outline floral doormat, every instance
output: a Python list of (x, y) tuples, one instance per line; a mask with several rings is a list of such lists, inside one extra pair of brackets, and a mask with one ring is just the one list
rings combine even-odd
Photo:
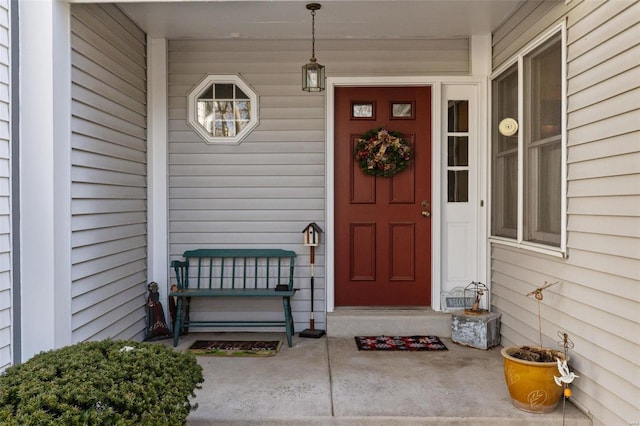
[(187, 350), (197, 356), (215, 356), (238, 357), (261, 357), (274, 356), (279, 350), (283, 341), (241, 341), (219, 340), (196, 340)]
[(356, 336), (355, 339), (358, 349), (362, 351), (432, 351), (449, 350), (437, 336)]

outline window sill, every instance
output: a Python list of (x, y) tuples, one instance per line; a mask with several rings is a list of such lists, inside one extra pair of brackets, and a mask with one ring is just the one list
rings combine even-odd
[(560, 247), (556, 248), (540, 244), (533, 243), (529, 242), (521, 242), (514, 240), (505, 238), (497, 237), (490, 237), (488, 241), (492, 244), (507, 246), (530, 251), (547, 255), (564, 259), (568, 258), (566, 251), (561, 249)]

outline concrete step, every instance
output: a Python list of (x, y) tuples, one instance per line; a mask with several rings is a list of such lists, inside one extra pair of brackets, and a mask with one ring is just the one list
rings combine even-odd
[(303, 418), (261, 419), (215, 420), (190, 420), (186, 423), (190, 426), (265, 426), (298, 425), (303, 424), (307, 426), (344, 426), (387, 425), (436, 426), (547, 426), (554, 426), (562, 425), (567, 426), (592, 426), (592, 421), (582, 414), (578, 418), (568, 417), (564, 420), (555, 416), (543, 416), (527, 418), (515, 417), (432, 417), (357, 417), (307, 417)]
[(378, 309), (368, 308), (364, 309), (344, 308), (339, 308), (327, 314), (327, 336), (341, 338), (368, 335), (436, 335), (440, 337), (451, 338), (451, 313), (434, 312), (431, 308), (411, 309)]

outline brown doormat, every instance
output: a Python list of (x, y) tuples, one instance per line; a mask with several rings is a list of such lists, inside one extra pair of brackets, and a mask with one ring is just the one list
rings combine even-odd
[(274, 356), (279, 350), (283, 341), (242, 341), (220, 340), (197, 340), (189, 347), (188, 351), (198, 356), (214, 356), (237, 357), (261, 357)]
[(356, 336), (355, 338), (358, 349), (362, 351), (432, 351), (449, 350), (437, 336)]

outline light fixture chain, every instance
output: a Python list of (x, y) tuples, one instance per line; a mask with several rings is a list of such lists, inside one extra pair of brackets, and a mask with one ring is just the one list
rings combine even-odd
[(314, 10), (311, 11), (312, 19), (312, 58), (315, 58), (315, 17), (316, 11)]

